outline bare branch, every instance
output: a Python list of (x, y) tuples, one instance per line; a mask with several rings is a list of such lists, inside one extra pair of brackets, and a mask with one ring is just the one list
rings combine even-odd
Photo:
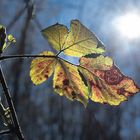
[(2, 130), (0, 131), (0, 135), (8, 135), (12, 132), (8, 129), (6, 130)]
[(43, 57), (46, 58), (44, 57), (48, 58), (46, 57), (51, 58), (57, 58), (57, 56), (53, 55), (55, 56), (51, 55), (38, 55), (34, 54), (36, 55), (28, 54), (24, 54), (26, 55), (11, 55), (1, 56), (0, 59), (1, 60), (9, 59), (14, 58), (30, 58), (39, 57)]
[(19, 139), (20, 140), (24, 140), (24, 137), (20, 127), (16, 112), (14, 107), (12, 99), (9, 91), (8, 88), (4, 75), (2, 69), (0, 65), (0, 79), (4, 93), (7, 100), (7, 102), (9, 106), (11, 112), (12, 118), (14, 122), (14, 129), (15, 133)]

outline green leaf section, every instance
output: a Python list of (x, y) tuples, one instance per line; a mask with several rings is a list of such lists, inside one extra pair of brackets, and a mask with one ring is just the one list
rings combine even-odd
[(94, 53), (101, 54), (105, 51), (103, 47), (101, 47), (97, 48), (97, 47), (99, 43), (99, 41), (95, 35), (88, 29), (82, 24), (78, 21), (80, 20), (72, 20), (71, 22), (71, 26), (70, 31), (66, 39), (65, 44), (64, 53), (71, 56), (80, 57), (85, 55), (88, 54)]
[(65, 40), (68, 33), (68, 30), (66, 26), (62, 25), (57, 23), (58, 24), (56, 24), (45, 29), (41, 31), (43, 36), (46, 38), (51, 46), (58, 51), (62, 50), (62, 49), (64, 46)]
[(102, 54), (105, 51), (103, 46), (96, 36), (88, 29), (83, 25), (81, 24), (79, 20), (72, 20), (71, 23), (71, 27), (69, 33), (66, 26), (60, 24), (56, 24), (47, 28), (43, 30), (42, 31), (42, 35), (47, 39), (51, 46), (52, 47), (58, 51), (62, 51), (67, 55), (78, 57), (84, 56), (84, 55), (92, 53)]

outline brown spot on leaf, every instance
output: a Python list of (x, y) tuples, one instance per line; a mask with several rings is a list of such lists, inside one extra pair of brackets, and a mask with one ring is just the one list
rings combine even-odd
[(108, 104), (106, 103), (108, 102), (103, 102), (104, 105)]
[(71, 94), (72, 94), (72, 99), (76, 99), (76, 94), (73, 90)]
[(41, 80), (42, 82), (42, 77), (38, 77), (40, 82)]
[(132, 92), (125, 92), (125, 94), (124, 94), (126, 97), (134, 95)]
[(38, 69), (39, 68), (43, 68), (42, 67), (44, 63), (45, 62), (41, 62), (37, 64)]
[(57, 84), (55, 87), (56, 89), (60, 89), (60, 88)]
[(64, 87), (64, 90), (67, 91), (67, 87)]
[(48, 79), (48, 74), (45, 73), (44, 77), (47, 79)]
[(63, 82), (64, 85), (67, 86), (69, 85), (69, 80), (68, 79), (64, 79)]
[(117, 90), (117, 93), (120, 94), (124, 94), (125, 92), (124, 88), (121, 88)]
[(123, 79), (124, 76), (123, 75), (120, 71), (116, 66), (113, 66), (110, 70), (106, 70), (104, 73), (104, 78), (106, 82), (110, 85), (116, 85), (120, 83)]
[(94, 86), (95, 85), (92, 79), (91, 81), (90, 79), (89, 84), (90, 82), (90, 86)]
[(39, 73), (40, 71), (40, 69), (36, 69), (36, 71), (34, 72)]

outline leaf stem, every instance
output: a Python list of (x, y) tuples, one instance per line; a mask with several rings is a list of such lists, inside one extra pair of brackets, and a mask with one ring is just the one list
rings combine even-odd
[(55, 55), (58, 56), (62, 53), (60, 52), (63, 52), (63, 50), (61, 50)]
[(59, 52), (55, 55), (43, 55), (31, 54), (17, 55), (8, 55), (2, 56), (1, 55), (0, 60), (4, 60), (14, 58), (32, 58), (39, 57), (43, 58), (41, 57), (46, 58), (57, 58), (62, 60), (70, 64), (75, 66), (80, 67), (87, 70), (91, 73), (93, 74), (91, 71), (84, 67), (80, 65), (74, 64), (69, 61), (66, 60), (60, 57), (59, 56), (60, 52), (61, 53), (61, 51)]
[(17, 55), (8, 55), (2, 56), (1, 55), (0, 60), (4, 60), (14, 58), (33, 58), (37, 57), (50, 58), (57, 58), (62, 60), (72, 65), (79, 67), (88, 71), (92, 74), (96, 76), (95, 74), (88, 69), (80, 65), (74, 64), (69, 61), (66, 60), (60, 57), (59, 58), (59, 53), (60, 55), (61, 51), (59, 52), (55, 55), (43, 55), (31, 54)]

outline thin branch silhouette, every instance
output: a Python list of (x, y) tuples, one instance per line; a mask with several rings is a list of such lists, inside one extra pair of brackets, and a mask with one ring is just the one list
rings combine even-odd
[(20, 127), (16, 112), (14, 106), (11, 96), (10, 92), (7, 85), (3, 72), (1, 66), (0, 67), (0, 79), (4, 93), (5, 96), (8, 104), (9, 106), (9, 110), (10, 108), (12, 118), (14, 123), (14, 127), (12, 131), (14, 130), (15, 133), (19, 139), (20, 140), (24, 140), (24, 137), (22, 131), (21, 132), (21, 127)]

